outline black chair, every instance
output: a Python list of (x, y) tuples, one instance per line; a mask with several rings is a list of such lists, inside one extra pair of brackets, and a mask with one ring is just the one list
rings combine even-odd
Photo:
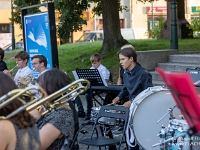
[[(101, 148), (102, 147), (110, 146), (112, 145), (116, 145), (118, 150), (120, 150), (121, 144), (124, 143), (125, 134), (125, 130), (127, 126), (128, 119), (129, 113), (129, 109), (121, 106), (101, 106), (101, 108), (95, 122), (92, 130), (92, 134), (90, 138), (87, 138), (79, 141), (80, 144), (83, 144), (88, 145), (88, 148), (89, 150), (89, 146), (94, 146), (99, 147), (100, 150)], [(102, 135), (102, 136), (93, 137), (94, 133), (94, 130), (95, 132), (98, 124), (99, 126), (99, 119), (102, 117), (114, 118), (117, 119), (124, 120), (123, 123), (123, 127), (121, 137), (117, 139), (108, 138)]]

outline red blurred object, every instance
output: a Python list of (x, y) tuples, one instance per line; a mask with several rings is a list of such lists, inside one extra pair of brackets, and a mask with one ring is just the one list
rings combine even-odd
[(181, 111), (181, 112), (188, 124), (190, 128), (193, 132), (194, 133), (200, 134), (200, 99), (198, 95), (198, 93), (194, 85), (190, 75), (186, 72), (180, 73), (173, 73), (165, 71), (159, 68), (156, 68), (156, 70), (164, 81), (171, 92), (175, 100), (177, 105)]

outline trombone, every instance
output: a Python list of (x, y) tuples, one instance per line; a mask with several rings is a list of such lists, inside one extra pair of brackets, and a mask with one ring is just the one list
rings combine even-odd
[[(32, 86), (28, 87), (24, 89), (15, 89), (11, 91), (4, 95), (5, 96), (0, 97), (0, 109), (4, 107), (14, 100), (18, 100), (24, 105), (13, 111), (13, 112), (6, 116), (0, 116), (0, 120), (3, 119), (7, 119), (12, 117), (18, 113), (24, 110), (29, 106), (40, 100), (44, 95), (44, 90), (41, 88), (37, 86)], [(41, 94), (38, 98), (34, 98), (34, 94), (31, 93), (31, 90), (38, 90)], [(30, 102), (26, 103), (24, 100), (24, 96), (26, 96), (30, 97)]]
[[(46, 111), (41, 115), (43, 115), (55, 109), (56, 108), (61, 106), (65, 104), (70, 100), (72, 100), (76, 98), (76, 97), (84, 92), (89, 88), (90, 84), (90, 82), (88, 80), (84, 79), (79, 79), (66, 86), (50, 95), (31, 105), (26, 108), (26, 110), (30, 112), (31, 111), (38, 108), (39, 107), (44, 104), (48, 103), (48, 107)], [(51, 103), (53, 100), (54, 102), (51, 105)]]
[[(17, 89), (13, 90), (1, 97), (0, 98), (0, 109), (4, 107), (14, 100), (16, 99), (22, 102), (23, 104), (24, 105), (13, 111), (13, 112), (6, 116), (0, 116), (0, 120), (3, 119), (8, 119), (12, 117), (18, 113), (24, 110), (28, 111), (29, 112), (40, 107), (44, 104), (49, 104), (49, 108), (43, 113), (43, 115), (58, 107), (75, 98), (79, 95), (84, 92), (89, 88), (90, 84), (90, 83), (88, 80), (84, 79), (79, 79), (66, 86), (52, 94), (44, 98), (42, 98), (44, 95), (44, 90), (41, 88), (37, 86), (31, 86), (24, 89)], [(33, 95), (30, 91), (34, 89), (38, 90), (41, 94), (40, 97), (36, 98), (35, 99)], [(30, 96), (31, 98), (30, 102), (26, 103), (21, 97), (23, 96)], [(52, 103), (52, 104), (49, 103), (53, 102)]]

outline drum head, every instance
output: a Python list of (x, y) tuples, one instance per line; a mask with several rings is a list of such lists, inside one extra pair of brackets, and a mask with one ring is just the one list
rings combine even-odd
[[(158, 135), (161, 129), (161, 127), (163, 124), (166, 128), (169, 122), (169, 114), (158, 123), (156, 122), (167, 113), (169, 108), (173, 108), (176, 105), (174, 100), (169, 90), (162, 90), (164, 91), (159, 91), (151, 94), (142, 100), (139, 104), (134, 110), (133, 123), (133, 127), (134, 133), (138, 143), (145, 149), (148, 150), (160, 150), (160, 146), (154, 147), (153, 149), (152, 145), (159, 143), (160, 137), (156, 135)], [(180, 110), (176, 107), (173, 111), (174, 114), (180, 114)]]

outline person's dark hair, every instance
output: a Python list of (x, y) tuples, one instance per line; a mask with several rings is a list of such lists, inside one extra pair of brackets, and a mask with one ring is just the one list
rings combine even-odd
[(46, 92), (49, 95), (59, 90), (72, 82), (71, 78), (66, 74), (62, 71), (56, 68), (54, 68), (52, 69), (47, 71), (41, 75), (39, 77), (36, 81)]
[(1, 55), (0, 60), (2, 60), (4, 59), (4, 51), (1, 47), (0, 50), (0, 57)]
[[(15, 124), (19, 126), (19, 128), (25, 128), (33, 126), (35, 123), (34, 118), (25, 110), (22, 111), (18, 113), (14, 116), (10, 118)], [(14, 81), (7, 75), (1, 72), (0, 73), (0, 97), (1, 97), (11, 91), (15, 89), (17, 89), (17, 87)], [(12, 112), (18, 108), (23, 105), (19, 100), (15, 99), (8, 104), (2, 108), (1, 108), (0, 112), (0, 116), (6, 116), (10, 114)], [(0, 103), (1, 105), (1, 101)]]
[(134, 48), (132, 47), (128, 47), (121, 49), (117, 54), (117, 55), (119, 59), (119, 54), (123, 55), (129, 58), (133, 57), (133, 61), (136, 62), (137, 62), (137, 54)]
[(28, 62), (29, 57), (28, 53), (25, 51), (21, 51), (19, 52), (15, 55), (15, 59), (18, 58), (20, 58), (22, 60), (26, 60), (26, 58)]
[(35, 55), (30, 59), (32, 60), (36, 58), (40, 59), (39, 60), (39, 63), (44, 63), (44, 66), (47, 67), (47, 58), (43, 55)]

